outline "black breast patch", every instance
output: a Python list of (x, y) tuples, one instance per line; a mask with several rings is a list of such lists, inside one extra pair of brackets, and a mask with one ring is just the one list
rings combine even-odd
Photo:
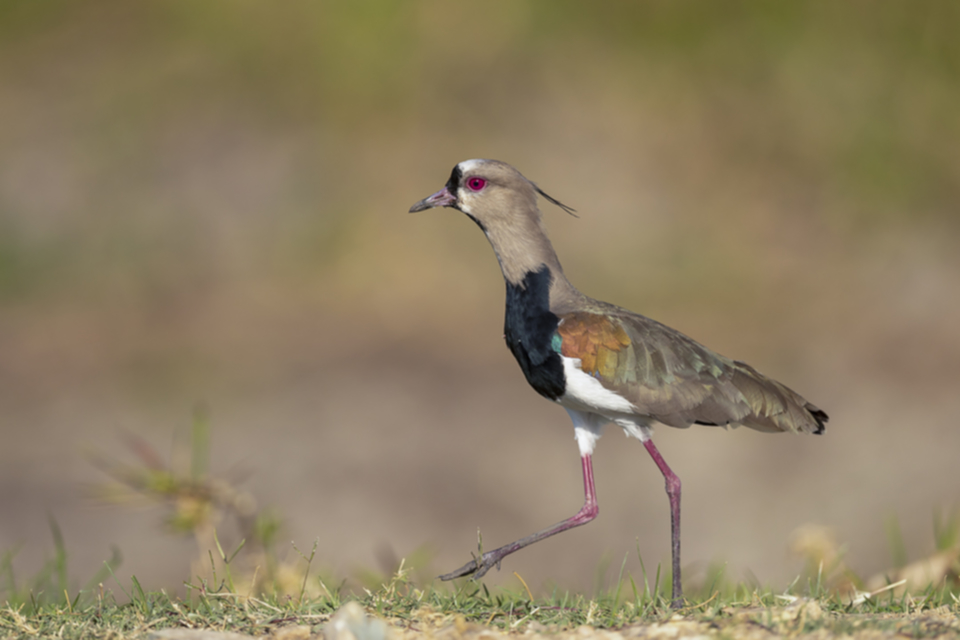
[(552, 340), (560, 320), (549, 308), (549, 291), (553, 275), (544, 264), (538, 271), (527, 273), (519, 286), (506, 282), (506, 305), (504, 335), (507, 345), (515, 357), (530, 385), (544, 397), (555, 401), (565, 393), (565, 379), (561, 357), (552, 347)]

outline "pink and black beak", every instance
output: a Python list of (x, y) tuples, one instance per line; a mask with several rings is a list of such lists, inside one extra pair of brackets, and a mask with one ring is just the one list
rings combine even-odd
[(456, 208), (457, 200), (457, 196), (449, 190), (449, 186), (446, 186), (436, 193), (412, 205), (408, 212), (412, 213), (422, 211), (430, 208), (443, 207), (452, 207)]
[(462, 178), (460, 166), (459, 164), (454, 167), (450, 177), (444, 188), (432, 195), (414, 204), (409, 210), (410, 213), (422, 211), (430, 208), (443, 207), (450, 207), (459, 209), (458, 204), (457, 192)]

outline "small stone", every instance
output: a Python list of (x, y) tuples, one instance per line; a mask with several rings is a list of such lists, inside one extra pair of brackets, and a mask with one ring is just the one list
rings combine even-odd
[(147, 636), (149, 640), (252, 640), (251, 636), (236, 633), (210, 630), (200, 629), (179, 629), (164, 629), (151, 632)]
[(388, 640), (391, 634), (388, 625), (383, 621), (367, 615), (361, 606), (355, 601), (350, 601), (341, 607), (324, 628), (323, 633), (326, 640)]
[(273, 640), (308, 640), (311, 636), (310, 627), (305, 625), (297, 625), (291, 626), (282, 627), (273, 632), (272, 636)]
[(525, 633), (528, 635), (544, 633), (549, 631), (548, 627), (536, 620), (533, 620), (527, 625)]

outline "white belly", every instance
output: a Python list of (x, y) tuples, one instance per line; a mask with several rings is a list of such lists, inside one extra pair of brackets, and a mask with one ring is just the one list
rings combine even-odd
[(574, 423), (576, 435), (582, 454), (591, 453), (599, 436), (604, 423), (613, 422), (623, 428), (626, 434), (643, 442), (650, 438), (650, 418), (638, 412), (637, 407), (621, 395), (605, 387), (594, 377), (582, 371), (580, 359), (561, 356), (564, 368), (565, 380), (565, 393), (557, 401), (568, 410)]

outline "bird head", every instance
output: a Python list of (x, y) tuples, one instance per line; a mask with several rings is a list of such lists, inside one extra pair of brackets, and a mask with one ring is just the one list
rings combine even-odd
[(440, 191), (414, 204), (410, 209), (411, 213), (437, 207), (451, 207), (463, 212), (476, 222), (485, 231), (495, 226), (511, 226), (521, 222), (523, 218), (539, 220), (540, 214), (536, 203), (538, 193), (571, 214), (573, 210), (546, 194), (513, 167), (498, 160), (474, 159), (461, 162), (454, 167), (447, 183)]

